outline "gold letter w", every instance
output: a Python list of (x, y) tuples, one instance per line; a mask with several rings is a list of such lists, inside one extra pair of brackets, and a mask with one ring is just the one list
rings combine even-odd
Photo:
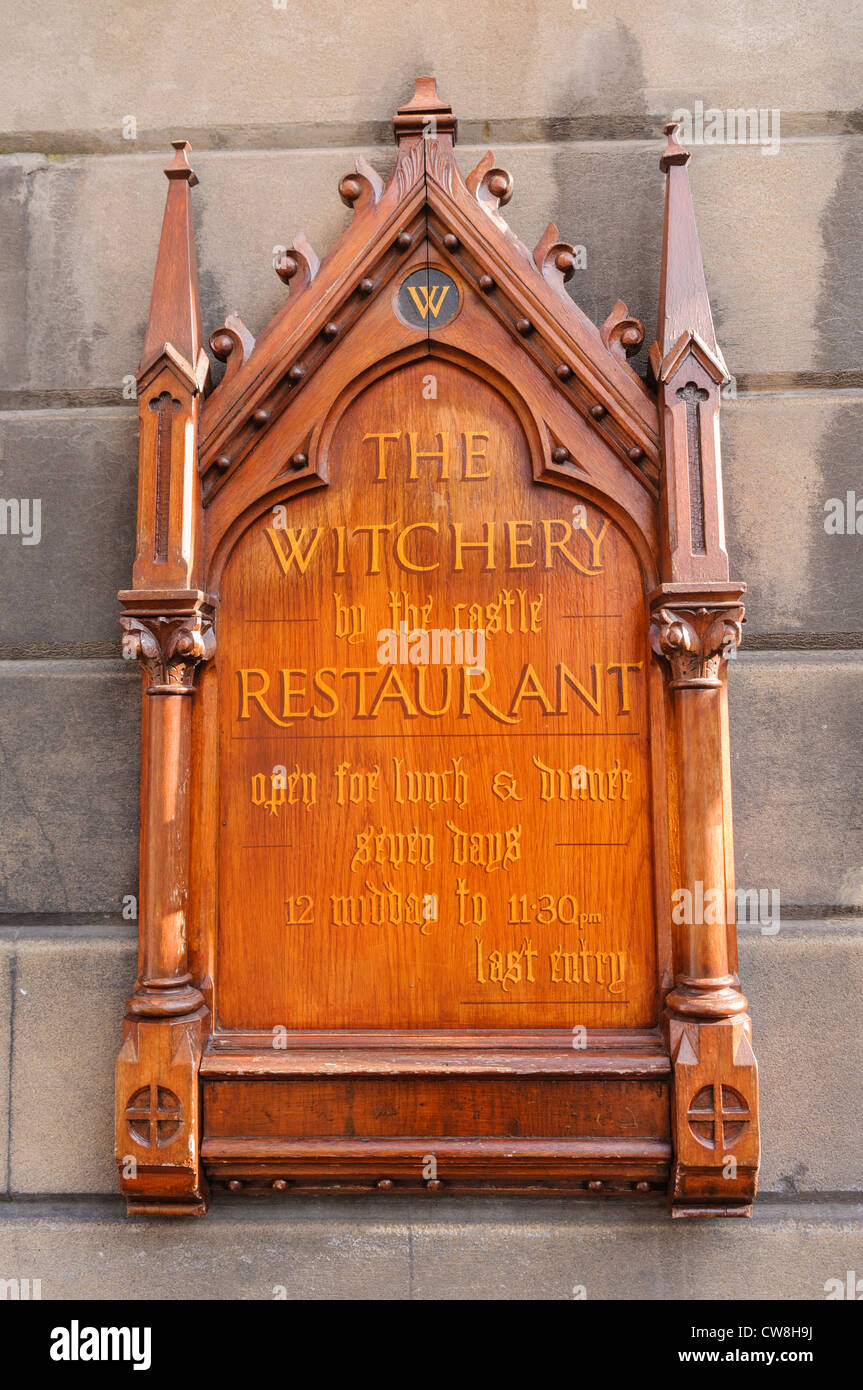
[[(409, 286), (408, 289), (418, 311), (424, 320), (430, 308), (433, 316), (437, 318), (450, 285), (435, 285), (430, 288), (426, 286)], [(421, 301), (420, 295), (424, 296), (424, 302)], [(437, 292), (437, 298), (435, 301), (435, 292)]]

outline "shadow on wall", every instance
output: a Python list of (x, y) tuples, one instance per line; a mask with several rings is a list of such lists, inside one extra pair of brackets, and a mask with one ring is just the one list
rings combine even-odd
[[(820, 223), (823, 252), (822, 281), (816, 316), (816, 331), (819, 339), (813, 367), (834, 378), (840, 373), (854, 372), (854, 379), (828, 381), (828, 385), (863, 385), (863, 279), (859, 272), (861, 246), (863, 246), (863, 154), (857, 141), (845, 141), (845, 151), (840, 172), (832, 196), (826, 204)], [(856, 115), (863, 117), (863, 108)]]
[[(567, 288), (578, 305), (598, 327), (605, 321), (617, 299), (624, 299), (630, 313), (645, 323), (644, 345), (630, 363), (643, 376), (656, 324), (665, 184), (657, 164), (663, 146), (658, 139), (655, 158), (640, 141), (618, 145), (612, 152), (600, 143), (652, 125), (643, 95), (646, 83), (638, 42), (621, 22), (611, 27), (586, 33), (576, 52), (573, 72), (555, 104), (560, 115), (546, 122), (546, 139), (555, 142), (551, 170), (556, 192), (550, 215), (557, 222), (563, 239), (586, 247), (586, 267), (576, 271)], [(564, 142), (574, 134), (592, 143), (579, 145)]]

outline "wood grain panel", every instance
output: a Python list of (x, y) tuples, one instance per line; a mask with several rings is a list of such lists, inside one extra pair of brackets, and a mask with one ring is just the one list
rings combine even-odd
[(669, 1134), (668, 1082), (612, 1079), (590, 1080), (557, 1077), (493, 1078), (418, 1078), (408, 1077), (295, 1078), (289, 1081), (226, 1081), (205, 1083), (206, 1138), (230, 1137), (303, 1139), (318, 1136), (362, 1136), (369, 1138), (403, 1135), (473, 1137), (481, 1125), (489, 1134), (514, 1137), (526, 1136), (664, 1138)]
[[(617, 525), (574, 493), (534, 483), (528, 443), (513, 410), (493, 388), (451, 363), (425, 359), (377, 380), (345, 410), (329, 445), (329, 487), (299, 495), (251, 525), (228, 561), (222, 585), (217, 661), (220, 711), (218, 1023), (237, 1029), (362, 1028), (638, 1027), (655, 1023), (655, 964), (644, 587), (635, 554)], [(486, 626), (484, 674), (470, 674), (459, 664), (413, 666), (396, 644), (396, 664), (382, 662), (380, 633), (402, 622), (431, 633)]]

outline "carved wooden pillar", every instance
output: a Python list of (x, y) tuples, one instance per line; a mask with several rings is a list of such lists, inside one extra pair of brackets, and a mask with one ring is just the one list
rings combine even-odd
[(658, 389), (663, 450), (663, 582), (651, 596), (651, 644), (667, 665), (673, 697), (674, 736), (678, 754), (680, 892), (674, 893), (674, 984), (666, 1000), (665, 1022), (674, 1072), (672, 1107), (675, 1152), (669, 1193), (674, 1215), (748, 1214), (755, 1191), (759, 1156), (757, 1078), (746, 1000), (737, 981), (727, 723), (727, 662), (740, 641), (745, 585), (730, 582), (724, 535), (718, 420), (721, 387), (728, 373), (715, 339), (686, 167), (690, 155), (675, 141), (673, 124), (660, 165), (667, 177), (658, 339), (651, 351), (651, 365)]
[(140, 449), (137, 547), (132, 590), (122, 592), (123, 656), (140, 662), (143, 671), (142, 796), (139, 907), (139, 972), (128, 1006), (117, 1076), (117, 1160), (130, 1211), (185, 1213), (206, 1210), (206, 1188), (199, 1165), (200, 1115), (198, 1067), (209, 1022), (203, 996), (189, 972), (188, 931), (190, 734), (196, 672), (214, 652), (214, 604), (199, 587), (201, 508), (197, 463), (198, 411), (209, 365), (202, 344), (189, 189), (197, 181), (188, 163), (186, 142), (174, 142), (176, 156), (166, 172), (169, 184), (143, 357), (138, 374)]
[(199, 590), (183, 595), (143, 595), (125, 593), (126, 609), (122, 617), (124, 658), (140, 660), (145, 673), (144, 766), (149, 785), (142, 802), (145, 809), (141, 830), (141, 876), (139, 896), (139, 976), (128, 1005), (129, 1012), (141, 1016), (167, 1017), (189, 1012), (203, 1004), (203, 995), (190, 982), (185, 914), (189, 872), (189, 801), (191, 701), (197, 668), (216, 649), (212, 629), (213, 607)]

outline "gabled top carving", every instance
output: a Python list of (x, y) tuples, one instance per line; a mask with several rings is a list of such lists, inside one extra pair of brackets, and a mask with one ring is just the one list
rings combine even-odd
[(386, 184), (364, 159), (339, 184), (339, 194), (355, 214), (347, 231), (320, 263), (300, 237), (286, 253), (276, 270), (290, 285), (290, 298), (260, 336), (255, 350), (227, 374), (205, 402), (199, 452), (206, 504), (282, 411), (290, 393), (303, 391), (335, 342), (343, 339), (357, 317), (389, 283), (398, 266), (428, 236), (428, 253), (457, 264), (466, 282), (474, 284), (509, 331), (520, 338), (556, 387), (569, 393), (573, 404), (650, 490), (657, 492), (659, 471), (659, 438), (655, 401), (626, 359), (637, 346), (637, 319), (603, 335), (563, 288), (576, 267), (574, 249), (550, 226), (533, 253), (513, 233), (500, 212), (512, 196), (512, 177), (487, 153), (465, 180), (452, 154), (457, 124), (451, 108), (438, 97), (433, 78), (418, 78), (413, 98), (395, 114), (394, 131), (399, 148), (395, 170)]
[[(643, 327), (620, 300), (600, 327), (591, 322), (565, 288), (578, 265), (575, 250), (550, 223), (533, 252), (517, 237), (502, 214), (513, 193), (513, 179), (488, 152), (465, 179), (453, 157), (457, 123), (451, 107), (438, 96), (433, 77), (420, 77), (412, 99), (399, 108), (392, 124), (398, 148), (396, 166), (386, 182), (362, 156), (339, 184), (339, 195), (353, 213), (349, 228), (321, 261), (302, 235), (278, 257), (275, 268), (289, 290), (286, 301), (256, 341), (236, 314), (211, 336), (211, 350), (227, 364), (223, 378), (202, 403), (196, 427), (202, 504), (207, 508), (252, 452), (266, 447), (269, 432), (305, 392), (319, 369), (350, 335), (358, 319), (389, 294), (401, 267), (448, 267), (465, 290), (474, 290), (496, 321), (581, 416), (589, 431), (603, 441), (656, 503), (664, 450), (670, 447), (664, 416), (685, 409), (679, 392), (691, 376), (698, 388), (714, 390), (728, 373), (715, 339), (687, 174), (688, 153), (677, 143), (672, 123), (660, 163), (667, 179), (659, 322), (649, 361), (653, 390), (628, 363), (643, 342)], [(195, 398), (207, 384), (188, 191), (195, 181), (185, 141), (177, 141), (168, 174), (169, 188), (142, 369), (145, 375), (164, 362)], [(703, 517), (706, 531), (691, 542), (676, 520), (667, 534), (667, 579), (728, 578), (714, 481), (713, 410), (686, 405), (688, 461), (676, 459), (672, 508), (676, 518)], [(314, 446), (306, 424), (286, 446), (294, 474), (310, 466)]]

